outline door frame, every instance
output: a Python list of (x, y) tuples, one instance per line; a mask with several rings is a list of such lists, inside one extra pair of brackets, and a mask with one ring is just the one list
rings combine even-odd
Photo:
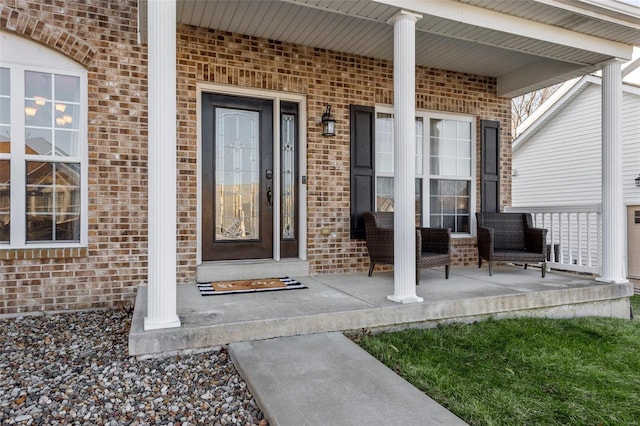
[(280, 177), (281, 168), (280, 155), (280, 106), (280, 101), (293, 102), (299, 103), (299, 141), (298, 158), (299, 170), (298, 179), (299, 197), (298, 214), (299, 243), (298, 260), (307, 260), (307, 207), (306, 180), (307, 172), (306, 151), (307, 129), (306, 96), (299, 94), (201, 82), (196, 85), (197, 148), (197, 243), (196, 265), (202, 264), (202, 154), (202, 93), (213, 93), (223, 95), (233, 95), (266, 100), (271, 100), (273, 104), (273, 194), (273, 260), (281, 261), (280, 240), (281, 229), (280, 186), (281, 182)]

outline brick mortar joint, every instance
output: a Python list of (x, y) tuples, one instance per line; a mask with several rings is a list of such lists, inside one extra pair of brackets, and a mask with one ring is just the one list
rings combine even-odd
[(78, 258), (87, 257), (88, 253), (88, 249), (85, 247), (74, 247), (72, 248), (30, 248), (8, 249), (0, 249), (0, 260), (18, 260), (41, 259), (57, 259)]

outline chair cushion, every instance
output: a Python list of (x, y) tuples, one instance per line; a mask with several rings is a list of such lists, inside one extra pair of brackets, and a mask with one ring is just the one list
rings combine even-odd
[(429, 268), (438, 266), (442, 266), (450, 264), (450, 255), (446, 254), (422, 252), (421, 256), (416, 260), (416, 268)]
[(537, 262), (545, 260), (545, 256), (541, 253), (537, 253), (520, 250), (500, 250), (496, 249), (492, 258), (492, 260), (499, 261), (509, 261), (532, 262)]

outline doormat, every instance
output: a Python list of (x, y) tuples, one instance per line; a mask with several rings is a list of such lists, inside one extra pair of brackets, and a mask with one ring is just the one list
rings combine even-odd
[(307, 287), (296, 280), (288, 277), (282, 278), (274, 278), (228, 281), (221, 281), (201, 284), (197, 284), (199, 290), (202, 296), (220, 295), (224, 294), (257, 292), (283, 290), (302, 289)]

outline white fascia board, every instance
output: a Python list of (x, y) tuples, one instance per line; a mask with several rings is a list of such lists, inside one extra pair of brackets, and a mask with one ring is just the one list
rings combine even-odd
[[(571, 47), (597, 53), (624, 60), (631, 60), (632, 46), (626, 44), (608, 40), (545, 24), (449, 0), (439, 0), (435, 2), (420, 0), (386, 0), (378, 2), (385, 4), (427, 15), (434, 16), (479, 27), (516, 35), (559, 45)], [(602, 19), (606, 21), (607, 17), (603, 15)]]
[(562, 9), (601, 20), (605, 20), (617, 24), (640, 29), (640, 9), (634, 5), (625, 3), (620, 0), (534, 0), (538, 3), (549, 5)]
[(640, 48), (635, 47), (637, 48), (634, 48), (634, 60), (630, 62), (626, 63), (622, 65), (622, 75), (623, 81), (626, 76), (630, 74), (639, 68), (640, 68)]

